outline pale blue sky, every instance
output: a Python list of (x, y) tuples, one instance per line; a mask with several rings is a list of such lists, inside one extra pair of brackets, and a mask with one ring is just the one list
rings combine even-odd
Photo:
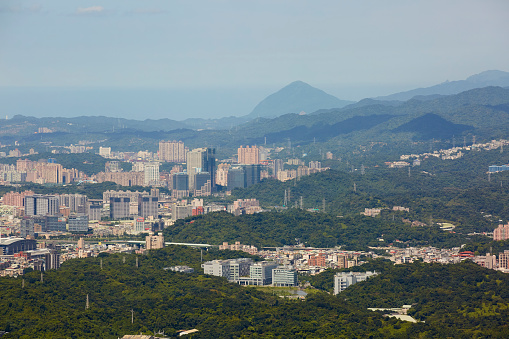
[[(342, 99), (353, 100), (437, 84), (446, 80), (459, 80), (488, 69), (509, 70), (509, 0), (469, 0), (446, 1), (425, 0), (363, 1), (319, 0), (312, 1), (294, 0), (218, 1), (166, 0), (157, 1), (125, 0), (110, 1), (52, 0), (0, 0), (0, 86), (71, 87), (103, 88), (108, 87), (150, 88), (205, 92), (211, 90), (222, 91), (229, 108), (221, 110), (221, 100), (208, 112), (210, 116), (247, 114), (265, 96), (296, 80), (302, 80)], [(182, 112), (183, 107), (169, 107), (172, 112)], [(191, 107), (184, 114), (197, 115)], [(228, 90), (235, 90), (232, 97), (228, 97)]]

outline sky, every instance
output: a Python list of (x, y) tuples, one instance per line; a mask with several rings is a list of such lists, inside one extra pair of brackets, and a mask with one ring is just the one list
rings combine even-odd
[(100, 115), (161, 118), (213, 117), (248, 114), (260, 100), (293, 81), (300, 80), (345, 100), (358, 100), (465, 78), (483, 71), (495, 69), (509, 71), (509, 0), (388, 0), (314, 0), (159, 0), (94, 0), (0, 0), (0, 98), (5, 106), (0, 105), (0, 115)]

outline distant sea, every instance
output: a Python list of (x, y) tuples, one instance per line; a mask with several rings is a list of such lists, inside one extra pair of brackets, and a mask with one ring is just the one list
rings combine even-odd
[(206, 89), (180, 89), (102, 88), (17, 87), (0, 87), (0, 118), (11, 117), (15, 115), (42, 117), (106, 116), (142, 120), (149, 118), (154, 119), (167, 118), (177, 120), (183, 120), (189, 118), (216, 118), (228, 116), (241, 116), (249, 114), (258, 103), (271, 93), (271, 89), (236, 88)]

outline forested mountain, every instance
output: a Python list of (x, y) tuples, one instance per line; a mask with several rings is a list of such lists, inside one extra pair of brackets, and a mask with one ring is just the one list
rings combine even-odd
[[(416, 325), (422, 336), (438, 338), (484, 338), (488, 337), (501, 338), (509, 336), (509, 328), (505, 320), (509, 313), (509, 288), (509, 275), (500, 272), (483, 268), (469, 261), (451, 265), (417, 263), (402, 265), (393, 265), (387, 262), (376, 261), (353, 269), (357, 271), (375, 270), (381, 274), (349, 287), (338, 295), (339, 299), (355, 301), (358, 306), (378, 308), (393, 308), (405, 305), (413, 305), (407, 314), (422, 322)], [(333, 291), (335, 270), (329, 270), (316, 276), (309, 277), (310, 282), (316, 287), (329, 291)]]
[[(503, 202), (509, 200), (509, 192), (506, 184), (509, 179), (509, 173), (499, 173), (492, 175), (489, 182), (486, 173), (490, 164), (509, 164), (509, 154), (494, 150), (490, 151), (467, 151), (462, 158), (454, 160), (443, 160), (433, 157), (423, 159), (420, 166), (410, 168), (387, 168), (383, 165), (379, 166), (366, 165), (362, 174), (358, 161), (354, 173), (345, 161), (336, 161), (337, 169), (302, 177), (298, 180), (283, 182), (269, 179), (245, 189), (233, 190), (233, 198), (257, 198), (263, 206), (280, 206), (284, 204), (285, 189), (289, 195), (289, 206), (300, 204), (301, 195), (304, 209), (313, 208), (321, 210), (325, 202), (325, 212), (348, 216), (357, 215), (366, 208), (385, 208), (380, 219), (392, 219), (392, 212), (388, 212), (394, 206), (406, 206), (411, 210), (405, 217), (429, 224), (430, 217), (435, 222), (450, 222), (458, 226), (456, 232), (484, 232), (493, 230), (498, 224), (498, 219), (509, 220), (509, 207)], [(404, 217), (396, 214), (396, 218)]]
[(308, 246), (321, 248), (339, 246), (348, 250), (368, 250), (368, 246), (377, 246), (385, 244), (393, 244), (403, 246), (423, 246), (450, 247), (459, 246), (469, 241), (472, 237), (441, 231), (438, 226), (426, 227), (414, 227), (401, 221), (401, 213), (395, 221), (388, 217), (384, 219), (359, 216), (340, 217), (324, 213), (308, 212), (297, 209), (292, 209), (285, 212), (276, 213), (272, 212), (249, 215), (244, 215), (237, 217), (225, 212), (210, 213), (206, 215), (176, 221), (174, 225), (164, 230), (165, 239), (175, 242), (208, 243), (218, 245), (224, 241), (233, 242), (237, 241), (260, 247), (280, 247), (286, 245), (295, 245), (301, 242)]
[(491, 86), (496, 86), (505, 87), (509, 86), (509, 72), (494, 70), (486, 71), (471, 76), (464, 80), (454, 81), (447, 81), (440, 84), (425, 88), (420, 88), (404, 92), (396, 93), (391, 95), (375, 98), (379, 100), (394, 100), (405, 101), (418, 96), (441, 95), (449, 95), (458, 93), (476, 88)]
[[(59, 270), (45, 272), (42, 282), (40, 272), (31, 272), (20, 278), (0, 277), (0, 329), (9, 332), (2, 338), (52, 338), (110, 338), (115, 339), (127, 334), (151, 333), (164, 331), (166, 337), (177, 337), (180, 330), (199, 329), (193, 338), (271, 337), (302, 338), (344, 338), (377, 336), (381, 337), (408, 336), (409, 324), (387, 318), (324, 293), (309, 295), (305, 302), (282, 299), (269, 293), (227, 282), (224, 278), (203, 275), (199, 273), (187, 274), (162, 269), (172, 265), (190, 265), (200, 272), (200, 250), (171, 246), (161, 250), (150, 251), (146, 256), (124, 254), (102, 255), (98, 258), (77, 259), (65, 262)], [(241, 253), (227, 252), (204, 252), (204, 260), (238, 257)], [(88, 295), (89, 308), (85, 308)], [(136, 256), (140, 264), (136, 268)]]
[[(259, 118), (239, 126), (232, 126), (221, 120), (216, 121), (225, 129), (213, 129), (201, 130), (185, 128), (185, 124), (164, 119), (143, 121), (97, 117), (63, 118), (35, 118), (19, 116), (8, 120), (0, 120), (0, 143), (8, 145), (18, 141), (20, 149), (28, 151), (31, 147), (40, 151), (50, 144), (75, 144), (83, 140), (94, 143), (94, 148), (103, 145), (126, 151), (144, 149), (156, 151), (159, 140), (181, 140), (191, 147), (213, 146), (226, 156), (234, 152), (237, 147), (248, 144), (269, 145), (287, 145), (289, 140), (294, 147), (307, 147), (302, 153), (311, 151), (315, 142), (332, 151), (351, 152), (360, 145), (365, 146), (371, 143), (399, 144), (407, 147), (410, 141), (425, 141), (429, 139), (451, 143), (452, 135), (456, 137), (476, 135), (479, 141), (505, 136), (509, 128), (509, 89), (497, 87), (486, 87), (463, 92), (459, 94), (422, 100), (414, 99), (400, 104), (383, 104), (379, 101), (367, 101), (363, 104), (337, 109), (321, 110), (315, 114), (286, 114), (273, 119)], [(54, 133), (37, 134), (38, 127), (50, 128)], [(421, 124), (419, 118), (424, 119), (427, 124)]]

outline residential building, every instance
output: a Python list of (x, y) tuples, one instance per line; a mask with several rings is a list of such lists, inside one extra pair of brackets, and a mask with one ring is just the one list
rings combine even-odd
[(509, 239), (509, 223), (505, 225), (500, 224), (494, 231), (493, 233), (494, 235), (494, 240), (496, 241)]
[(245, 149), (242, 145), (238, 150), (238, 163), (241, 164), (259, 164), (260, 161), (259, 156), (259, 148), (256, 146), (246, 146)]
[(155, 162), (151, 162), (153, 163), (146, 163), (144, 167), (144, 184), (145, 186), (152, 185), (157, 185), (160, 180), (159, 171), (159, 163)]
[(498, 267), (504, 269), (509, 269), (509, 250), (504, 250), (504, 252), (500, 252), (499, 254), (498, 263)]
[(160, 234), (156, 235), (152, 235), (146, 236), (146, 244), (145, 248), (148, 250), (155, 249), (160, 249), (164, 247), (164, 237), (161, 232)]
[(186, 162), (186, 155), (184, 143), (181, 141), (159, 141), (159, 160), (166, 162)]

